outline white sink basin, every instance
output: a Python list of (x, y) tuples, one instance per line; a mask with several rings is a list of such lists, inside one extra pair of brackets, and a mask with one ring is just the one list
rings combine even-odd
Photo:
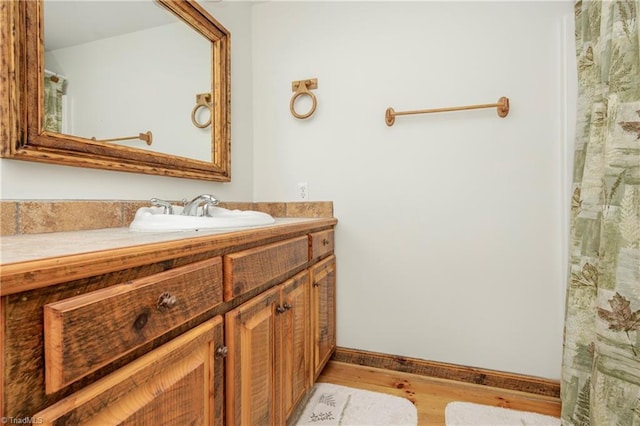
[(129, 227), (133, 231), (161, 232), (184, 231), (244, 228), (267, 225), (275, 223), (275, 219), (268, 214), (255, 211), (230, 210), (218, 207), (209, 207), (209, 216), (187, 216), (181, 214), (182, 206), (173, 206), (174, 214), (164, 214), (163, 207), (144, 207), (139, 209)]

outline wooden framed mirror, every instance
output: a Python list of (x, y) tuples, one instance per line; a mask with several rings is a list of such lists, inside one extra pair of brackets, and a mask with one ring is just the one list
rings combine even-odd
[[(191, 105), (183, 108), (180, 113), (168, 113), (160, 119), (171, 127), (178, 127), (174, 120), (188, 121), (195, 130), (193, 110), (197, 100), (209, 102), (210, 115), (197, 121), (202, 122), (211, 119), (211, 125), (196, 129), (205, 134), (205, 158), (192, 157), (169, 151), (159, 151), (143, 142), (125, 145), (113, 140), (133, 133), (119, 129), (115, 122), (109, 123), (100, 135), (91, 136), (89, 131), (67, 134), (65, 129), (45, 130), (44, 100), (45, 96), (45, 73), (45, 13), (44, 0), (29, 1), (0, 1), (0, 113), (0, 156), (7, 158), (74, 166), (215, 181), (230, 181), (230, 33), (203, 8), (193, 0), (153, 0), (158, 4), (150, 6), (164, 8), (161, 12), (176, 16), (183, 25), (203, 37), (205, 50), (210, 52), (210, 81), (205, 81), (204, 93), (183, 93), (190, 98)], [(171, 144), (184, 146), (192, 142), (182, 133), (169, 137)], [(153, 132), (153, 124), (142, 123), (140, 118), (140, 125), (133, 134)], [(150, 64), (144, 68), (150, 79), (159, 66)], [(113, 119), (111, 114), (96, 113), (102, 120)], [(188, 76), (174, 75), (172, 81), (189, 80)], [(136, 106), (140, 113), (147, 105), (141, 102)], [(142, 51), (139, 55), (145, 57), (149, 52)], [(168, 102), (175, 103), (175, 98), (169, 97)], [(135, 118), (135, 112), (125, 114)], [(104, 134), (113, 129), (113, 135)], [(162, 137), (154, 133), (153, 139)], [(121, 100), (123, 105), (131, 102)]]

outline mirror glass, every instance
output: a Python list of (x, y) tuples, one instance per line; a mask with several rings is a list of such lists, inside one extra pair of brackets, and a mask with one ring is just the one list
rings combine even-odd
[[(45, 130), (110, 143), (205, 161), (212, 161), (212, 141), (211, 126), (199, 129), (191, 120), (197, 94), (211, 92), (211, 42), (160, 4), (150, 1), (74, 1), (44, 0)], [(198, 108), (194, 117), (200, 123), (206, 123), (210, 116), (208, 108)], [(50, 101), (50, 91), (61, 93), (58, 106), (55, 99)], [(141, 139), (140, 134), (152, 136)]]

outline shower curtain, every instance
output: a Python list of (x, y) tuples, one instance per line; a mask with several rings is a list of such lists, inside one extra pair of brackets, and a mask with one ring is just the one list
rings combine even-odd
[(575, 5), (576, 43), (579, 95), (574, 168), (570, 246), (570, 275), (567, 292), (561, 395), (563, 425), (640, 425), (640, 47), (640, 1), (624, 0), (620, 1), (578, 1)]
[(58, 76), (51, 76), (49, 77), (45, 77), (44, 84), (44, 107), (45, 111), (44, 124), (44, 130), (55, 132), (62, 132), (62, 98), (64, 87), (65, 79)]

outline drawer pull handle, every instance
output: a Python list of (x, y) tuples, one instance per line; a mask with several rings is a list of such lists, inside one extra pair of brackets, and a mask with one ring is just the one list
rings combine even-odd
[(177, 302), (177, 298), (169, 293), (170, 292), (164, 291), (160, 296), (157, 301), (157, 309), (163, 312), (169, 309), (174, 306)]
[(279, 305), (276, 308), (276, 312), (277, 314), (281, 314), (285, 312), (286, 310), (285, 308)]
[(215, 357), (218, 358), (225, 358), (228, 354), (228, 348), (225, 346), (220, 346), (216, 349), (215, 353)]
[(283, 305), (284, 310), (288, 310), (292, 309), (292, 305), (288, 303), (285, 302)]
[(329, 245), (329, 240), (326, 238), (325, 237), (322, 241), (322, 245), (325, 246)]

